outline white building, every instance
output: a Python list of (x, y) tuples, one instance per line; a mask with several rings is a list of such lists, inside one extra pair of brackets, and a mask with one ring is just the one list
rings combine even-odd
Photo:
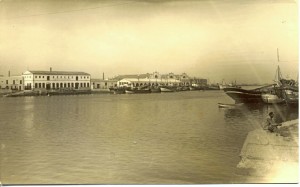
[(157, 72), (152, 73), (154, 74), (150, 74), (132, 75), (124, 75), (123, 78), (118, 81), (118, 87), (130, 87), (147, 86), (145, 85), (152, 86), (178, 86), (182, 83), (180, 79), (175, 75), (172, 73), (170, 73), (166, 75), (161, 75)]
[(27, 71), (22, 74), (22, 76), (24, 80), (24, 89), (27, 90), (36, 90), (65, 89), (74, 90), (72, 89), (79, 90), (90, 90), (90, 83), (91, 78), (90, 74), (83, 72), (79, 72), (57, 71), (53, 71), (50, 67), (50, 71)]
[(91, 88), (92, 90), (101, 89), (106, 89), (113, 88), (117, 87), (117, 81), (115, 80), (111, 80), (95, 79), (91, 79)]
[(23, 78), (20, 74), (20, 76), (12, 76), (8, 75), (10, 76), (0, 76), (0, 89), (15, 90), (19, 90), (19, 91), (24, 89), (23, 82)]

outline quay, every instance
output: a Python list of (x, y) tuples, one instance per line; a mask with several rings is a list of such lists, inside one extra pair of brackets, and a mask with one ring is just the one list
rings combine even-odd
[(243, 146), (240, 154), (241, 160), (237, 166), (237, 174), (246, 176), (250, 183), (298, 183), (299, 181), (298, 147), (299, 147), (298, 141), (299, 137), (298, 128), (298, 119), (290, 121), (284, 122), (280, 128), (281, 131), (280, 136), (262, 129), (259, 129), (249, 132)]

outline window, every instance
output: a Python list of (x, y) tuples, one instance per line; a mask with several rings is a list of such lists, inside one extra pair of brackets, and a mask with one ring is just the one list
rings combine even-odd
[(45, 83), (42, 83), (42, 87), (45, 88)]
[(39, 87), (38, 86), (37, 82), (36, 84), (35, 82), (35, 88)]
[(60, 87), (63, 88), (63, 83), (60, 83)]
[(59, 88), (59, 83), (56, 83), (56, 87)]
[(22, 84), (22, 80), (20, 80), (20, 84)]
[(52, 88), (55, 88), (55, 83), (52, 83)]
[(84, 87), (86, 87), (86, 83), (84, 83)]
[(44, 78), (44, 77), (45, 76), (41, 77)]
[(41, 76), (38, 77), (41, 78)]
[(70, 87), (70, 83), (68, 83), (68, 87)]
[(15, 84), (15, 80), (13, 80), (13, 84)]
[(41, 88), (42, 87), (40, 82), (39, 84), (39, 88)]
[(37, 76), (34, 77), (37, 78)]
[(89, 84), (90, 83), (87, 83), (87, 87), (90, 87)]
[(8, 84), (8, 80), (6, 80), (6, 84)]
[(71, 87), (73, 88), (74, 87), (74, 83), (71, 83)]

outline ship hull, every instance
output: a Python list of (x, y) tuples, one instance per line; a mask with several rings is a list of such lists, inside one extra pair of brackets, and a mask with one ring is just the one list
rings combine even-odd
[(257, 90), (247, 90), (239, 88), (224, 88), (224, 92), (230, 97), (237, 103), (258, 103), (263, 102), (261, 95), (262, 95), (261, 91)]

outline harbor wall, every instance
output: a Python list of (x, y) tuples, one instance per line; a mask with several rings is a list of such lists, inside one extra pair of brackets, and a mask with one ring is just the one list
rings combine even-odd
[(298, 142), (299, 137), (298, 128), (298, 120), (299, 119), (295, 120), (284, 122), (280, 128), (280, 134), (272, 133), (263, 129), (259, 129), (249, 132), (242, 148), (240, 155), (241, 159), (237, 166), (237, 173), (240, 175), (245, 175), (248, 179), (247, 183), (299, 183), (299, 163), (298, 159), (299, 155), (298, 150), (299, 145)]

